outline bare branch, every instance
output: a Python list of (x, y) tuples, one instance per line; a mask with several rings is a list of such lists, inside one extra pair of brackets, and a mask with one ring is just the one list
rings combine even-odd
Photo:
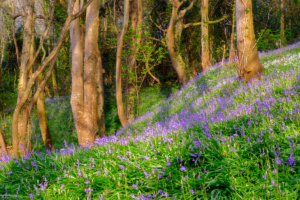
[(0, 9), (1, 7), (11, 18), (12, 16), (13, 21), (14, 20), (18, 17), (22, 16), (23, 18), (25, 16), (24, 13), (16, 13), (16, 14), (11, 12), (8, 8), (2, 5), (0, 5)]
[(89, 0), (85, 5), (85, 7), (84, 5), (80, 11), (79, 11), (74, 15), (73, 16), (72, 20), (73, 20), (77, 19), (81, 14), (82, 16), (83, 11), (84, 13), (86, 9), (93, 1), (94, 0)]
[(54, 0), (53, 3), (53, 7), (51, 13), (50, 19), (48, 24), (45, 30), (40, 39), (40, 43), (38, 48), (33, 58), (28, 61), (27, 64), (26, 68), (29, 70), (37, 58), (39, 54), (39, 53), (43, 47), (44, 41), (48, 33), (52, 22), (54, 17), (54, 12), (55, 8), (56, 0)]
[(165, 42), (159, 39), (152, 37), (146, 36), (144, 36), (142, 37), (147, 38), (152, 40), (157, 41), (163, 44), (165, 44)]
[(150, 15), (150, 20), (153, 22), (156, 27), (165, 32), (167, 31), (153, 21)]
[[(217, 20), (213, 21), (209, 21), (208, 24), (214, 24), (222, 21), (230, 17), (230, 15), (225, 15), (225, 16)], [(184, 26), (182, 27), (187, 28), (191, 26), (200, 26), (201, 24), (201, 22), (198, 22), (194, 23), (189, 23), (184, 25)]]
[(198, 0), (193, 0), (188, 7), (181, 11), (180, 10), (179, 17), (179, 18), (183, 18), (187, 11), (189, 11), (194, 5), (194, 3)]

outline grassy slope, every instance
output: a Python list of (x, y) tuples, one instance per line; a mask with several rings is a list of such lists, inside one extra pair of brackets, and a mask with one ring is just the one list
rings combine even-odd
[(299, 43), (284, 51), (271, 52), (260, 57), (266, 68), (266, 75), (262, 80), (252, 83), (246, 84), (236, 79), (234, 70), (224, 69), (216, 66), (204, 74), (200, 75), (179, 91), (174, 93), (171, 97), (158, 103), (147, 113), (139, 118), (131, 125), (118, 131), (117, 135), (104, 138), (97, 141), (97, 145), (89, 150), (79, 148), (66, 144), (60, 153), (45, 155), (34, 154), (20, 160), (14, 160), (2, 166), (0, 170), (0, 194), (16, 195), (20, 198), (25, 199), (31, 196), (36, 199), (153, 199), (193, 199), (197, 198), (202, 199), (294, 199), (299, 198), (299, 175), (300, 171), (299, 162), (299, 117), (300, 107), (299, 103), (300, 81), (299, 69), (300, 61), (300, 47)]

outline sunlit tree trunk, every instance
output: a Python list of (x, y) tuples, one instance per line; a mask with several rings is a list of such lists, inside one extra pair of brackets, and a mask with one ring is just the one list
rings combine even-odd
[[(0, 145), (2, 150), (6, 156), (8, 155), (8, 151), (7, 150), (5, 138), (1, 129), (1, 126), (0, 128)], [(2, 153), (1, 152), (0, 157), (2, 157)]]
[[(78, 137), (79, 144), (83, 146), (87, 146), (94, 143), (97, 129), (97, 84), (96, 77), (98, 58), (98, 46), (99, 6), (99, 0), (94, 0), (88, 7), (86, 13), (86, 24), (84, 52), (84, 63), (83, 60), (83, 47), (82, 34), (79, 19), (72, 22), (70, 26), (72, 57), (72, 88), (71, 105)], [(80, 7), (79, 0), (76, 0), (74, 7), (74, 12), (78, 11)]]
[(86, 128), (86, 134), (82, 136), (82, 140), (81, 140), (80, 144), (88, 145), (88, 141), (93, 143), (96, 135), (97, 127), (97, 82), (96, 78), (98, 58), (99, 56), (98, 50), (99, 16), (99, 0), (94, 0), (91, 4), (87, 9), (86, 16), (85, 46), (84, 69), (84, 116)]
[[(84, 131), (84, 125), (83, 92), (83, 49), (82, 32), (80, 28), (80, 22), (79, 18), (71, 22), (70, 27), (71, 48), (72, 56), (72, 83), (71, 106), (75, 125), (78, 136), (78, 139), (81, 143), (81, 139)], [(73, 13), (79, 12), (79, 0), (76, 0), (73, 9)]]
[[(131, 40), (131, 44), (129, 47), (131, 53), (128, 57), (129, 72), (132, 74), (134, 73), (136, 64), (136, 55), (138, 51), (138, 47), (140, 44), (141, 39), (141, 35), (142, 15), (142, 0), (133, 0), (130, 4), (130, 14), (129, 12), (130, 20), (130, 26), (131, 26), (133, 30), (132, 35), (137, 35), (137, 37), (132, 37)], [(133, 81), (128, 80), (127, 84), (126, 93), (126, 115), (128, 122), (132, 122), (134, 119), (134, 109), (135, 89)]]
[[(32, 56), (33, 52), (34, 26), (34, 6), (35, 0), (26, 0), (24, 5), (25, 5), (24, 29), (23, 36), (22, 55), (21, 60), (20, 71), (20, 75), (18, 87), (18, 99), (17, 104), (19, 103), (24, 94), (25, 89), (27, 86), (29, 71), (33, 69), (27, 67), (27, 63)], [(29, 116), (28, 115), (28, 105), (26, 104), (21, 111), (20, 116), (17, 123), (13, 123), (13, 126), (18, 126), (18, 135), (13, 135), (13, 146), (14, 150), (13, 151), (14, 155), (17, 155), (19, 150), (23, 156), (24, 154), (23, 150), (27, 149), (26, 143), (27, 129), (27, 124)], [(20, 144), (23, 148), (18, 149)]]
[(245, 78), (245, 81), (248, 81), (252, 79), (259, 79), (263, 73), (264, 69), (259, 59), (255, 41), (255, 37), (253, 23), (252, 0), (236, 0), (236, 18), (237, 38), (237, 42), (238, 56), (239, 62), (237, 70), (239, 76)]
[(202, 68), (204, 72), (211, 64), (210, 62), (210, 58), (209, 49), (210, 51), (209, 44), (209, 33), (208, 24), (209, 20), (208, 15), (208, 10), (209, 0), (202, 0), (201, 5), (201, 21), (202, 19), (201, 28), (201, 40), (202, 58), (201, 57), (202, 64)]
[[(183, 3), (176, 0), (174, 0), (170, 3), (172, 3), (172, 10), (171, 17), (167, 31), (166, 36), (166, 42), (168, 51), (172, 64), (173, 67), (177, 73), (178, 76), (181, 83), (182, 84), (187, 84), (189, 80), (189, 73), (186, 68), (186, 64), (185, 64), (181, 55), (179, 51), (179, 46), (178, 46), (180, 39), (181, 33), (183, 29), (183, 27), (182, 18), (187, 10), (186, 8), (185, 12), (180, 15), (179, 20), (178, 19), (178, 13), (179, 9), (182, 4)], [(177, 20), (181, 24), (176, 24)], [(176, 32), (175, 30), (176, 27)]]
[[(52, 138), (50, 134), (49, 128), (48, 126), (46, 114), (45, 109), (44, 99), (45, 101), (44, 91), (42, 90), (40, 94), (36, 104), (37, 108), (37, 111), (41, 133), (44, 143), (46, 149), (51, 151), (54, 150)], [(38, 77), (37, 83), (38, 81), (38, 85), (40, 85), (42, 82), (44, 78), (42, 74)]]
[(122, 96), (122, 74), (121, 76), (122, 70), (122, 55), (124, 39), (126, 33), (128, 28), (129, 14), (129, 0), (124, 0), (124, 17), (122, 30), (119, 36), (119, 34), (118, 33), (117, 45), (117, 49), (116, 68), (116, 92), (117, 106), (119, 118), (121, 123), (123, 127), (127, 124), (127, 119), (125, 114), (124, 111)]

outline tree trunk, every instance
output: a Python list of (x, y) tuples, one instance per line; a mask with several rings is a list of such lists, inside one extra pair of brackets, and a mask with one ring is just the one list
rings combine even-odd
[[(1, 126), (0, 129), (0, 145), (2, 149), (2, 150), (6, 156), (8, 155), (8, 151), (7, 150), (5, 138), (1, 130)], [(0, 154), (0, 157), (2, 157), (2, 154)]]
[[(44, 94), (44, 90), (42, 90), (40, 94), (36, 104), (39, 121), (39, 122), (41, 133), (44, 143), (46, 149), (52, 151), (54, 150), (52, 138), (48, 127), (46, 115), (45, 111), (44, 98), (45, 100)], [(40, 85), (42, 82), (44, 78), (42, 74), (38, 77), (37, 83), (38, 81), (38, 85)]]
[(208, 20), (209, 22), (208, 14), (208, 10), (209, 0), (202, 0), (201, 7), (201, 19), (202, 23), (201, 24), (201, 40), (202, 56), (201, 61), (202, 59), (202, 67), (203, 71), (207, 70), (211, 64), (210, 62), (210, 58), (209, 49), (210, 51), (209, 44), (209, 37)]
[(95, 137), (96, 137), (97, 125), (97, 82), (96, 77), (98, 57), (98, 43), (99, 21), (99, 0), (94, 0), (91, 4), (87, 9), (86, 14), (86, 20), (85, 43), (84, 72), (84, 116), (85, 124), (86, 128), (85, 133), (80, 136), (79, 137), (80, 144), (86, 146), (90, 143), (94, 143)]
[[(178, 26), (177, 29), (176, 34), (175, 32), (175, 28), (178, 15), (178, 11), (181, 4), (178, 0), (174, 0), (173, 2), (172, 0), (172, 12), (171, 17), (167, 31), (166, 37), (166, 41), (167, 47), (172, 64), (173, 67), (177, 73), (180, 81), (183, 85), (187, 84), (189, 80), (187, 74), (186, 67), (181, 55), (178, 51), (179, 46), (175, 45), (180, 39), (178, 34), (180, 30)], [(178, 41), (175, 43), (175, 33), (177, 37), (176, 41)], [(177, 47), (177, 51), (175, 50)]]
[(231, 41), (230, 44), (230, 51), (229, 60), (234, 60), (236, 57), (235, 50), (234, 39), (235, 35), (234, 37), (235, 29), (235, 0), (234, 1), (233, 8), (232, 23)]
[[(129, 47), (131, 53), (128, 57), (129, 70), (130, 74), (133, 74), (135, 70), (136, 62), (136, 55), (138, 51), (138, 46), (140, 45), (141, 37), (141, 32), (142, 18), (142, 0), (133, 0), (130, 4), (130, 14), (129, 12), (130, 20), (130, 25), (133, 29), (131, 41), (131, 45)], [(128, 122), (132, 122), (134, 119), (134, 108), (135, 90), (133, 78), (132, 76), (130, 81), (129, 79), (127, 83), (126, 94), (126, 115)], [(135, 38), (134, 35), (138, 35)]]
[[(80, 19), (78, 18), (71, 22), (70, 25), (71, 50), (72, 54), (72, 74), (71, 72), (72, 78), (72, 85), (71, 104), (74, 121), (78, 136), (79, 144), (80, 144), (83, 132), (84, 132), (84, 118), (83, 111), (84, 113), (83, 106), (83, 49), (82, 32), (80, 28)], [(73, 9), (73, 14), (79, 11), (79, 0), (76, 0)]]
[(255, 37), (253, 23), (252, 1), (248, 0), (244, 5), (244, 0), (236, 0), (236, 14), (237, 42), (238, 56), (239, 62), (237, 70), (238, 75), (245, 78), (245, 81), (249, 81), (252, 79), (259, 79), (263, 73), (264, 69), (259, 59), (255, 41)]
[(284, 0), (280, 0), (280, 30), (281, 38), (280, 47), (281, 47), (285, 45), (285, 38), (284, 31), (285, 25), (284, 10)]
[[(52, 80), (52, 84), (55, 98), (56, 97), (59, 97), (58, 90), (58, 86), (56, 76), (56, 72), (54, 68), (51, 73)], [(50, 30), (50, 34), (49, 35), (50, 39), (49, 46), (50, 49), (47, 51), (49, 51), (49, 54), (51, 49), (50, 46), (52, 45), (54, 48), (55, 44), (55, 39), (54, 41), (55, 37), (54, 26), (52, 26)], [(58, 68), (58, 63), (56, 63), (56, 64)], [(51, 42), (51, 45), (50, 44)]]
[(122, 96), (122, 85), (121, 81), (122, 77), (121, 78), (122, 66), (122, 55), (124, 38), (127, 31), (129, 18), (129, 0), (124, 0), (124, 18), (122, 30), (120, 35), (118, 34), (117, 52), (116, 65), (116, 92), (117, 106), (119, 118), (121, 123), (123, 127), (127, 124), (127, 119), (124, 112)]
[[(34, 6), (35, 0), (27, 0), (25, 3), (25, 7), (24, 28), (23, 35), (22, 56), (20, 68), (20, 75), (18, 87), (18, 99), (17, 103), (19, 103), (24, 94), (25, 89), (27, 86), (28, 76), (30, 69), (27, 69), (27, 61), (31, 58), (33, 54), (32, 49), (33, 45), (34, 25), (33, 13), (34, 15)], [(28, 116), (28, 112), (26, 104), (22, 110), (21, 109), (21, 114), (19, 119), (17, 123), (13, 123), (12, 126), (18, 126), (18, 135), (13, 135), (13, 154), (17, 156), (19, 149), (23, 156), (24, 154), (23, 150), (27, 150), (26, 143), (27, 128)], [(22, 145), (21, 150), (18, 145)]]
[(104, 113), (104, 95), (103, 76), (102, 59), (100, 51), (98, 51), (98, 55), (97, 70), (97, 93), (98, 97), (97, 106), (97, 123), (99, 132), (101, 137), (105, 136), (106, 135), (106, 131)]
[[(76, 128), (78, 135), (78, 141), (81, 146), (87, 146), (94, 143), (97, 127), (97, 91), (96, 70), (98, 59), (98, 42), (99, 8), (99, 0), (94, 0), (88, 7), (86, 13), (86, 30), (84, 50), (85, 51), (84, 60), (84, 69), (83, 66), (83, 48), (82, 33), (79, 19), (74, 20), (70, 25), (72, 57), (72, 89), (71, 104)], [(74, 12), (78, 11), (80, 7), (79, 0), (77, 0), (73, 8)]]

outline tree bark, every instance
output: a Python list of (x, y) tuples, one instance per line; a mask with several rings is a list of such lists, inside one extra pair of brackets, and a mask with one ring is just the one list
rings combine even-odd
[(97, 125), (97, 87), (96, 72), (97, 64), (99, 56), (98, 49), (98, 43), (99, 21), (99, 0), (94, 0), (91, 4), (87, 9), (86, 16), (85, 46), (84, 69), (84, 117), (86, 129), (83, 135), (79, 135), (79, 144), (86, 146), (90, 143), (94, 143), (95, 137), (96, 137)]
[[(130, 20), (130, 26), (131, 26), (133, 30), (132, 35), (137, 35), (137, 37), (132, 36), (131, 40), (131, 44), (129, 47), (131, 53), (128, 57), (129, 73), (132, 74), (134, 73), (136, 64), (136, 55), (138, 51), (138, 46), (140, 45), (141, 39), (141, 26), (143, 21), (142, 18), (142, 0), (133, 0), (130, 4), (130, 14), (129, 12)], [(128, 80), (127, 84), (126, 93), (126, 115), (128, 122), (132, 122), (134, 119), (134, 109), (135, 89), (134, 85), (133, 80)]]
[(237, 40), (238, 56), (239, 62), (237, 72), (240, 77), (244, 77), (245, 81), (250, 81), (251, 79), (256, 80), (254, 79), (259, 79), (264, 71), (264, 68), (260, 62), (257, 50), (255, 41), (255, 37), (253, 23), (252, 0), (236, 0), (236, 16)]
[[(60, 35), (59, 39), (56, 46), (50, 54), (41, 65), (30, 77), (27, 83), (27, 86), (22, 85), (24, 88), (22, 98), (19, 99), (14, 111), (13, 116), (12, 126), (13, 142), (13, 154), (17, 157), (19, 148), (18, 149), (19, 139), (18, 135), (19, 131), (18, 122), (20, 112), (22, 109), (32, 91), (32, 86), (34, 85), (35, 81), (45, 68), (50, 61), (56, 61), (52, 60), (58, 53), (63, 41), (65, 35), (66, 35), (69, 26), (72, 20), (76, 19), (84, 12), (86, 8), (93, 0), (89, 0), (81, 10), (73, 15), (69, 12), (73, 9), (73, 0), (70, 0), (68, 6), (69, 4), (69, 9), (68, 16), (62, 29)], [(42, 36), (40, 40), (40, 44), (38, 49), (33, 58), (27, 61), (25, 69), (30, 69), (38, 56), (44, 42), (44, 40), (49, 30), (50, 25), (53, 19), (54, 10), (53, 8), (50, 18), (49, 23)], [(30, 104), (31, 108), (37, 99), (40, 91), (43, 87), (39, 86)], [(46, 77), (43, 81), (41, 85), (44, 87), (50, 75), (54, 65), (50, 65), (50, 67), (47, 73)], [(55, 8), (55, 5), (52, 7)], [(55, 4), (55, 0), (54, 3)]]
[(209, 44), (209, 33), (208, 24), (209, 20), (208, 15), (208, 10), (209, 0), (202, 0), (201, 7), (201, 22), (202, 20), (201, 27), (201, 42), (202, 56), (201, 61), (202, 59), (202, 67), (203, 71), (207, 70), (211, 64), (210, 62), (210, 58), (209, 49), (210, 51)]
[[(52, 138), (50, 134), (49, 128), (48, 126), (46, 114), (45, 109), (44, 98), (45, 100), (44, 91), (45, 90), (42, 90), (39, 96), (36, 104), (39, 121), (39, 122), (41, 133), (44, 143), (46, 149), (52, 151), (54, 150)], [(41, 85), (42, 82), (44, 78), (42, 74), (38, 77), (37, 83), (38, 81), (38, 86)]]
[[(7, 157), (8, 153), (6, 145), (5, 138), (1, 130), (1, 127), (0, 130), (0, 143), (2, 150)], [(3, 156), (1, 155), (0, 155), (1, 158)]]
[(129, 0), (124, 0), (124, 17), (122, 30), (120, 36), (118, 33), (117, 45), (117, 49), (116, 68), (116, 92), (117, 106), (119, 118), (121, 123), (123, 127), (127, 124), (127, 120), (126, 116), (124, 112), (122, 96), (122, 79), (121, 75), (122, 69), (122, 55), (124, 38), (127, 31), (129, 18)]
[(106, 131), (104, 113), (104, 95), (103, 76), (102, 59), (100, 51), (98, 51), (97, 71), (97, 93), (98, 97), (97, 106), (97, 120), (98, 130), (100, 134), (101, 138), (102, 137), (106, 135)]
[[(177, 45), (180, 40), (181, 32), (183, 29), (183, 24), (180, 24), (176, 25), (177, 20), (178, 16), (178, 11), (182, 3), (177, 0), (173, 0), (172, 3), (172, 10), (171, 17), (167, 31), (166, 36), (166, 41), (167, 47), (172, 64), (173, 67), (177, 73), (180, 81), (183, 85), (187, 84), (189, 80), (188, 77), (188, 73), (186, 69), (186, 66), (179, 51), (179, 46)], [(185, 13), (178, 18), (180, 19), (182, 23), (182, 19)], [(175, 26), (176, 28), (176, 34), (175, 31)]]
[[(18, 87), (18, 97), (17, 104), (19, 103), (24, 94), (25, 88), (27, 87), (29, 71), (32, 69), (27, 68), (27, 63), (33, 55), (32, 49), (33, 45), (34, 27), (34, 6), (35, 0), (25, 0), (25, 10), (24, 25), (23, 38), (22, 55), (20, 67), (20, 75)], [(13, 135), (14, 155), (17, 155), (18, 151), (21, 150), (21, 154), (24, 155), (24, 151), (27, 149), (26, 144), (27, 127), (28, 117), (28, 109), (26, 104), (21, 112), (20, 118), (17, 123), (13, 123), (12, 127), (13, 126), (18, 126), (18, 135)], [(19, 149), (19, 145), (23, 146)]]

